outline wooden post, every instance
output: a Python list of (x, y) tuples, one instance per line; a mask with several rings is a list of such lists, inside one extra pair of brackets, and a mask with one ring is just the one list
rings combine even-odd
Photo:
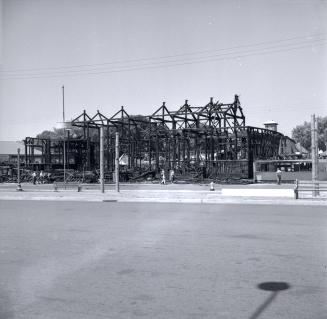
[(295, 183), (295, 187), (294, 191), (295, 199), (298, 199), (298, 179), (296, 179)]
[(117, 192), (121, 191), (119, 189), (119, 134), (117, 131), (115, 137), (116, 137), (115, 144), (115, 180), (116, 190)]
[(102, 126), (100, 126), (100, 181), (101, 193), (104, 193), (105, 188), (104, 187), (104, 127)]

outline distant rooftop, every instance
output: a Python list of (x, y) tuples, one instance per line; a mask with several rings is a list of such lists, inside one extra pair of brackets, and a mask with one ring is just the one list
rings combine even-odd
[(271, 121), (267, 121), (264, 123), (262, 124), (267, 125), (278, 125), (278, 123), (272, 120)]

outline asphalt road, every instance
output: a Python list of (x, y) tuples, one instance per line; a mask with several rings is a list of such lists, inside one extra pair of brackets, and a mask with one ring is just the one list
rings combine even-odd
[[(179, 319), (210, 318), (281, 319), (322, 319), (327, 317), (327, 212), (325, 207), (264, 206), (120, 203), (9, 201), (0, 201), (0, 318), (49, 319), (102, 318), (117, 319), (146, 318)], [(277, 282), (277, 284), (262, 284), (266, 282)]]

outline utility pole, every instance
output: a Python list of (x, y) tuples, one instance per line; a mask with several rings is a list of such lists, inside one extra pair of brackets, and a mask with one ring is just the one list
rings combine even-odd
[(116, 132), (115, 137), (115, 180), (116, 190), (117, 192), (121, 191), (119, 189), (119, 134), (120, 133)]
[(64, 86), (62, 86), (62, 109), (63, 127), (63, 135), (64, 133), (63, 142), (63, 160), (64, 178), (64, 183), (66, 183), (66, 144), (65, 146), (66, 142), (65, 137), (66, 132), (65, 127), (65, 102), (64, 97), (65, 99), (64, 92)]
[(311, 117), (311, 150), (312, 170), (312, 181), (314, 184), (314, 188), (313, 195), (317, 197), (318, 193), (316, 189), (316, 183), (318, 179), (318, 165), (317, 138), (317, 120), (315, 116), (315, 114), (314, 113)]
[(15, 190), (19, 191), (23, 191), (22, 186), (21, 188), (20, 177), (20, 148), (18, 148), (17, 151), (17, 189)]
[(104, 185), (104, 128), (102, 124), (100, 127), (100, 179), (101, 191), (103, 194), (105, 190)]

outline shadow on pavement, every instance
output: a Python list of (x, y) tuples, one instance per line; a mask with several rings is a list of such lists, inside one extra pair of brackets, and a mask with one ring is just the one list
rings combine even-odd
[(281, 291), (286, 290), (290, 288), (289, 284), (285, 282), (265, 282), (257, 285), (259, 289), (267, 291), (271, 291), (271, 293), (268, 297), (255, 311), (249, 318), (250, 319), (254, 319), (258, 318), (273, 301), (277, 296), (277, 294)]

